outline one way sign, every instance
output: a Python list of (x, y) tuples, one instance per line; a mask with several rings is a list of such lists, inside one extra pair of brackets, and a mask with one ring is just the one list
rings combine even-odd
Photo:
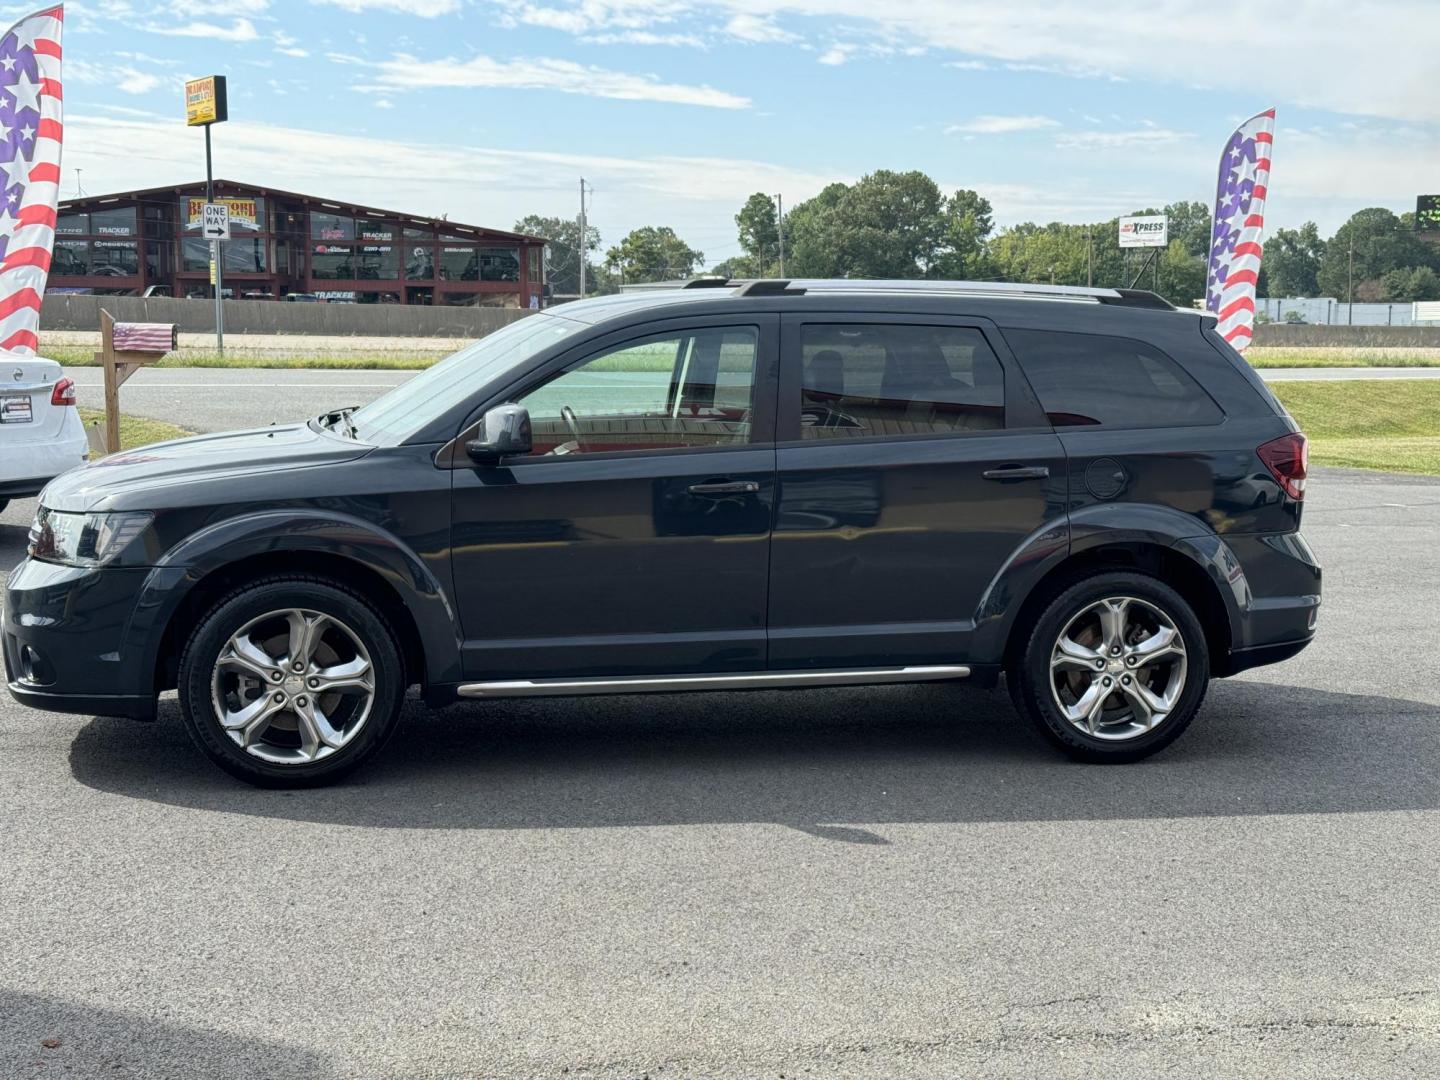
[(203, 207), (202, 220), (202, 234), (204, 239), (213, 240), (228, 241), (231, 237), (228, 205), (223, 203), (204, 203)]

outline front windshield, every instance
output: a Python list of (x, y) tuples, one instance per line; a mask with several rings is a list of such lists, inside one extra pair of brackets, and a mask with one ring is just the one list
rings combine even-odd
[(450, 409), (474, 397), (480, 388), (505, 372), (519, 366), (543, 350), (587, 328), (586, 324), (559, 317), (540, 314), (527, 316), (467, 346), (351, 415), (350, 419), (360, 440), (379, 445), (396, 445), (421, 430)]

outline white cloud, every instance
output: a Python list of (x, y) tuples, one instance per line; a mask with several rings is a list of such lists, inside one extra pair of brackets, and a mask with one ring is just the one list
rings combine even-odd
[(707, 86), (666, 83), (652, 75), (621, 72), (555, 58), (523, 58), (500, 60), (478, 55), (467, 60), (450, 58), (428, 61), (401, 54), (373, 66), (379, 71), (374, 87), (361, 86), (356, 89), (398, 91), (440, 87), (537, 89), (623, 100), (640, 100), (728, 109), (746, 109), (751, 105), (750, 99)]
[(1060, 122), (1042, 115), (978, 115), (967, 121), (950, 126), (945, 129), (947, 134), (961, 133), (982, 134), (1004, 134), (1033, 131), (1058, 127)]
[(1062, 133), (1056, 136), (1056, 145), (1062, 149), (1095, 150), (1147, 148), (1176, 145), (1194, 139), (1194, 133), (1153, 127), (1144, 127), (1136, 129), (1113, 131)]
[(594, 34), (583, 39), (587, 42), (594, 45), (627, 44), (654, 46), (688, 47), (705, 48), (705, 41), (696, 35), (679, 33), (659, 33), (641, 30), (628, 30), (618, 32)]
[(271, 36), (276, 46), (275, 51), (282, 55), (299, 58), (309, 57), (309, 51), (299, 45), (299, 40), (293, 36), (281, 31), (277, 31)]
[(170, 36), (200, 38), (237, 43), (257, 41), (260, 36), (254, 25), (249, 19), (237, 18), (228, 27), (208, 22), (196, 21), (178, 26), (149, 25), (146, 29), (154, 33)]
[(818, 63), (829, 66), (839, 66), (845, 64), (857, 49), (856, 45), (845, 43), (833, 45), (817, 58)]
[(772, 17), (756, 15), (748, 12), (741, 12), (734, 15), (725, 25), (725, 33), (734, 38), (753, 43), (782, 43), (796, 41), (798, 36), (778, 26)]
[(975, 71), (981, 71), (990, 70), (991, 65), (984, 61), (979, 60), (948, 61), (944, 66), (960, 70)]
[[(808, 19), (819, 32), (841, 25), (849, 38), (865, 32), (884, 44), (922, 44), (970, 59), (1066, 74), (1148, 80), (1187, 87), (1215, 81), (1217, 10), (1185, 0), (1159, 0), (1139, 7), (1130, 0), (1089, 0), (1085, 4), (1040, 0), (904, 0), (887, 4), (869, 0), (733, 0), (550, 0), (541, 17), (526, 14), (528, 0), (494, 0), (514, 19), (579, 33), (622, 22), (632, 30), (680, 20), (762, 14), (802, 33)], [(1440, 18), (1434, 17), (1433, 4), (1412, 0), (1374, 0), (1344, 6), (1325, 0), (1297, 0), (1287, 10), (1283, 28), (1258, 37), (1255, 62), (1244, 66), (1244, 79), (1259, 108), (1277, 102), (1402, 119), (1440, 121), (1440, 93), (1435, 93), (1435, 57), (1440, 54)], [(843, 62), (849, 52), (824, 53), (833, 62)], [(1395, 33), (1377, 33), (1377, 27), (1397, 28)]]
[(425, 18), (432, 18), (457, 12), (461, 9), (461, 0), (311, 0), (312, 3), (334, 6), (353, 13), (360, 13), (376, 11), (391, 12)]
[(65, 73), (67, 78), (86, 84), (112, 87), (128, 94), (139, 95), (147, 93), (160, 86), (162, 80), (155, 74), (127, 64), (110, 65), (73, 57), (65, 61)]

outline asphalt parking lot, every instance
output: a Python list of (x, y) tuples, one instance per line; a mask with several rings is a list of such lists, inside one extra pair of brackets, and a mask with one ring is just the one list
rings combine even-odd
[[(156, 723), (48, 715), (0, 701), (0, 1077), (401, 1077), (1432, 1076), (1440, 1072), (1440, 573), (1440, 481), (1317, 469), (1306, 510), (1306, 534), (1326, 566), (1326, 597), (1318, 643), (1289, 663), (1216, 684), (1200, 720), (1174, 748), (1142, 765), (1102, 768), (1065, 763), (1020, 724), (1003, 695), (945, 686), (496, 703), (411, 712), (383, 759), (342, 788), (296, 793), (256, 792), (216, 772), (187, 744), (170, 701)], [(19, 559), (31, 502), (0, 514), (0, 568)]]

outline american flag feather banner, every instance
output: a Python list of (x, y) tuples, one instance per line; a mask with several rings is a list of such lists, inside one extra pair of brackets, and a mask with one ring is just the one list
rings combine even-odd
[(1217, 330), (1234, 348), (1243, 351), (1253, 336), (1256, 288), (1263, 254), (1264, 213), (1268, 190), (1275, 116), (1273, 107), (1247, 120), (1230, 137), (1220, 163), (1207, 282), (1206, 307), (1218, 320)]
[(43, 10), (20, 20), (0, 38), (0, 304), (0, 349), (32, 354), (37, 349), (39, 315), (53, 250), (59, 189), (62, 128), (61, 45), (64, 5)]

